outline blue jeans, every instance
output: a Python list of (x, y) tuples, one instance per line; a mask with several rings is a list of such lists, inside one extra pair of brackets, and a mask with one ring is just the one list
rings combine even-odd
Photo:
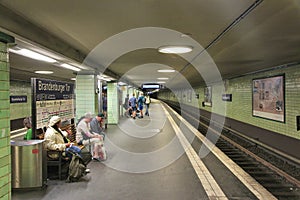
[(71, 159), (73, 154), (77, 154), (81, 156), (81, 149), (79, 147), (75, 146), (71, 146), (71, 147), (66, 148), (65, 152), (66, 150), (66, 156), (70, 158)]

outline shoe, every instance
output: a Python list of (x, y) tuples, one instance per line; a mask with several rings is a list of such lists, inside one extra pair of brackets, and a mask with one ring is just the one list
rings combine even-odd
[(96, 161), (100, 162), (102, 160), (99, 158), (94, 157), (92, 158), (95, 162)]
[(85, 173), (90, 173), (90, 169), (88, 168), (86, 168), (85, 171)]

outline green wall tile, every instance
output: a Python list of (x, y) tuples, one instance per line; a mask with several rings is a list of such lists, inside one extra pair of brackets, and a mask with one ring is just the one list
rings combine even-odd
[(10, 114), (10, 113), (9, 109), (1, 109), (0, 112), (0, 119), (3, 118), (9, 118)]
[(5, 137), (4, 138), (0, 138), (0, 148), (5, 147), (10, 145), (10, 141), (9, 138)]
[(9, 81), (9, 73), (8, 73), (1, 71), (0, 76), (0, 82), (1, 80), (4, 81)]
[[(225, 108), (227, 117), (241, 121), (256, 126), (285, 135), (299, 139), (300, 139), (300, 132), (296, 130), (296, 116), (300, 116), (300, 65), (274, 70), (266, 72), (250, 75), (232, 79), (228, 81), (226, 93), (228, 94), (232, 94), (232, 102), (223, 102), (221, 99), (221, 95), (226, 92), (221, 90), (223, 82), (212, 85), (212, 107), (199, 107), (202, 109), (219, 114), (222, 114)], [(280, 74), (285, 74), (285, 105), (286, 121), (285, 123), (252, 116), (252, 79), (278, 75)], [(195, 89), (196, 93), (199, 93), (199, 98), (198, 102), (200, 106), (204, 99), (204, 86), (200, 86)], [(172, 95), (160, 93), (159, 95), (166, 99), (171, 96), (171, 99), (176, 101), (176, 97), (173, 93)], [(194, 102), (187, 102), (186, 98), (180, 98), (182, 102), (190, 105)], [(175, 93), (182, 94), (180, 93), (186, 94), (186, 91), (175, 91)]]
[[(0, 42), (0, 164), (0, 199), (11, 199), (11, 173), (10, 175), (11, 170), (10, 153), (11, 155), (10, 146), (8, 142), (10, 139), (10, 127), (9, 114), (10, 116), (9, 109), (9, 69), (9, 64), (4, 62), (8, 62), (7, 44)], [(0, 32), (0, 37), (8, 39), (8, 41), (12, 41), (13, 37), (11, 37), (5, 34)]]
[(1, 91), (0, 89), (0, 100), (8, 100), (9, 98), (9, 91)]
[(9, 70), (9, 66), (7, 62), (1, 61), (0, 62), (0, 71), (8, 72)]
[(0, 198), (3, 199), (4, 199), (9, 195), (8, 192), (10, 189), (10, 184), (6, 184), (1, 186), (0, 187)]
[(8, 109), (10, 107), (9, 102), (9, 100), (0, 100), (0, 109)]
[(9, 150), (10, 146), (8, 146), (0, 148), (0, 158), (4, 157), (8, 155), (9, 155), (10, 150), (9, 152)]

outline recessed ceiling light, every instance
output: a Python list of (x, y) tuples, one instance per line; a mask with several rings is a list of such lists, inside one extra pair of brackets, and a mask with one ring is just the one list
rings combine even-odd
[(54, 72), (52, 71), (35, 71), (35, 73), (40, 74), (52, 74)]
[(161, 77), (156, 79), (160, 80), (168, 80), (170, 78), (164, 77)]
[(159, 47), (158, 51), (162, 53), (175, 54), (179, 54), (191, 52), (193, 48), (190, 46), (161, 46), (163, 47)]
[(71, 78), (71, 80), (76, 81), (76, 78)]
[(58, 62), (56, 60), (49, 57), (33, 51), (26, 49), (18, 49), (20, 50), (9, 49), (9, 51), (23, 56), (38, 60), (47, 62), (52, 63)]
[(166, 73), (171, 73), (176, 71), (172, 69), (161, 69), (156, 71), (159, 71), (157, 72)]
[(80, 71), (82, 70), (78, 68), (68, 64), (62, 63), (64, 64), (59, 65), (62, 67), (75, 71)]
[(167, 83), (164, 81), (159, 81), (156, 83), (161, 84)]

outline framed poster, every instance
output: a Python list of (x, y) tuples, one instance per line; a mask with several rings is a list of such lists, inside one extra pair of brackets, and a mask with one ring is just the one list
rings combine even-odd
[(204, 105), (207, 106), (212, 106), (212, 87), (210, 86), (206, 87), (204, 89)]
[(285, 108), (284, 79), (284, 75), (277, 75), (277, 76), (261, 78), (257, 79), (253, 79), (252, 98), (252, 104), (253, 116), (260, 117), (281, 122), (285, 122)]

